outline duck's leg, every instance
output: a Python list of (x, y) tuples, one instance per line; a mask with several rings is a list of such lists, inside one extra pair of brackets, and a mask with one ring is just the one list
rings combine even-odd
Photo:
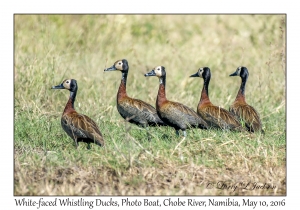
[(151, 140), (151, 136), (149, 130), (149, 126), (145, 125), (144, 127), (145, 127), (147, 134), (147, 138), (150, 143)]
[(183, 132), (184, 138), (187, 136), (185, 129)]
[(76, 148), (77, 150), (78, 146), (78, 142), (77, 137), (74, 136), (74, 140)]

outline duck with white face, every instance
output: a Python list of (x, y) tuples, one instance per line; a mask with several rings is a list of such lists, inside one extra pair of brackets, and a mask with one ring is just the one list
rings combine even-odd
[(148, 131), (148, 126), (167, 126), (159, 117), (155, 108), (151, 105), (139, 99), (132, 98), (127, 95), (127, 91), (126, 86), (127, 82), (127, 78), (129, 71), (129, 65), (127, 59), (122, 59), (117, 61), (110, 67), (103, 70), (106, 71), (120, 71), (122, 74), (121, 82), (117, 94), (117, 109), (119, 113), (123, 118), (129, 122), (146, 128), (147, 129), (148, 141), (150, 138)]
[(243, 131), (242, 127), (240, 123), (230, 112), (219, 106), (216, 106), (211, 103), (208, 90), (209, 84), (211, 77), (211, 71), (209, 67), (202, 67), (198, 69), (198, 71), (194, 74), (189, 77), (198, 77), (203, 78), (204, 81), (202, 90), (199, 103), (198, 104), (197, 109), (197, 113), (206, 121), (210, 128), (215, 128), (224, 130), (228, 130)]
[(99, 129), (96, 123), (92, 119), (85, 115), (77, 113), (74, 107), (74, 103), (75, 101), (78, 88), (77, 81), (74, 79), (65, 79), (60, 85), (54, 86), (53, 85), (52, 89), (66, 89), (70, 91), (70, 96), (68, 101), (63, 112), (61, 119), (61, 125), (63, 129), (74, 141), (77, 149), (78, 145), (78, 142), (83, 142), (88, 143), (88, 149), (90, 149), (90, 142), (100, 146), (104, 146), (104, 140), (102, 134)]
[(256, 132), (260, 131), (264, 134), (264, 130), (262, 129), (262, 125), (259, 114), (258, 113), (255, 109), (246, 102), (245, 91), (246, 83), (249, 76), (249, 72), (247, 68), (243, 66), (241, 66), (237, 68), (235, 72), (229, 75), (230, 76), (240, 76), (241, 78), (241, 84), (235, 100), (231, 106), (229, 110), (231, 113), (235, 115), (238, 120), (242, 122), (243, 125), (244, 123), (249, 132)]
[(194, 127), (203, 129), (207, 129), (207, 123), (194, 111), (188, 107), (182, 104), (177, 102), (169, 101), (166, 97), (166, 90), (165, 92), (166, 84), (166, 71), (164, 66), (157, 66), (151, 71), (145, 74), (145, 77), (153, 76), (157, 76), (159, 79), (159, 88), (156, 101), (156, 107), (159, 117), (168, 125), (174, 128), (179, 135), (179, 130), (182, 130), (185, 138), (186, 136), (186, 130)]

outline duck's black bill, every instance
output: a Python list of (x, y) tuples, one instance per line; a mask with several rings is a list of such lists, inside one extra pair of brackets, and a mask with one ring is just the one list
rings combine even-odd
[(191, 77), (199, 77), (198, 72), (196, 73), (189, 76)]
[(154, 70), (153, 70), (149, 72), (144, 75), (145, 77), (152, 76), (156, 76), (156, 74)]
[(64, 84), (59, 84), (61, 85), (54, 86), (53, 85), (51, 89), (64, 89), (66, 88), (62, 85)]
[(237, 72), (235, 72), (229, 75), (230, 76), (237, 76)]
[(104, 69), (104, 71), (113, 71), (117, 70), (115, 66), (114, 65), (108, 68)]

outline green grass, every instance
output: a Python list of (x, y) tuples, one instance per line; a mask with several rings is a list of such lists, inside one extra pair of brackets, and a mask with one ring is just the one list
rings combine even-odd
[[(15, 96), (14, 121), (14, 195), (286, 195), (286, 165), (285, 48), (285, 15), (15, 15), (15, 49), (14, 92)], [(211, 130), (205, 131), (195, 129), (187, 131), (188, 137), (178, 146), (182, 138), (175, 135), (175, 130), (169, 127), (149, 128), (153, 141), (148, 142), (145, 130), (125, 122), (116, 110), (116, 95), (121, 77), (120, 72), (103, 72), (104, 68), (111, 66), (115, 61), (125, 57), (129, 62), (130, 69), (127, 86), (128, 95), (148, 102), (154, 106), (158, 87), (158, 79), (142, 76), (155, 66), (162, 65), (166, 67), (167, 75), (167, 96), (169, 100), (181, 102), (195, 110), (199, 100), (203, 80), (188, 78), (200, 67), (209, 66), (212, 72), (209, 90), (211, 102), (227, 109), (235, 99), (241, 79), (228, 77), (241, 65), (247, 66), (250, 74), (246, 88), (247, 102), (256, 108), (261, 117), (266, 135)], [(51, 86), (60, 84), (65, 78), (73, 78), (77, 80), (79, 88), (75, 104), (76, 111), (91, 117), (98, 125), (105, 138), (106, 145), (104, 149), (92, 144), (91, 150), (86, 149), (86, 144), (80, 143), (77, 151), (73, 142), (61, 128), (60, 118), (69, 95), (67, 90), (52, 90)], [(235, 190), (205, 189), (208, 182), (226, 181), (231, 183), (248, 182), (268, 183), (276, 186), (275, 190)]]

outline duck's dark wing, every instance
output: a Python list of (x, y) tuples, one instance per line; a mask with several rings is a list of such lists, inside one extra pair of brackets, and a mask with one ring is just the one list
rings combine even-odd
[(85, 115), (79, 114), (77, 112), (74, 112), (63, 115), (61, 119), (61, 124), (63, 128), (68, 134), (71, 138), (76, 139), (90, 139), (92, 143), (93, 142), (101, 146), (104, 146), (104, 140), (102, 135), (98, 127), (94, 121), (92, 119)]
[(188, 126), (195, 127), (206, 128), (208, 127), (206, 122), (193, 110), (186, 106), (180, 103), (176, 102), (169, 101), (163, 105), (160, 109), (160, 113), (164, 116), (164, 119), (167, 118), (168, 123), (172, 124), (176, 124), (183, 128), (184, 127)]
[(239, 122), (234, 116), (233, 114), (226, 110), (220, 107), (212, 105), (213, 106), (206, 106), (206, 107), (202, 109), (198, 109), (198, 113), (210, 126), (219, 128), (224, 129), (243, 130), (241, 129), (241, 125)]
[(262, 125), (258, 112), (251, 106), (247, 104), (243, 104), (235, 103), (230, 107), (229, 111), (235, 115), (240, 121), (244, 121), (246, 126), (251, 132), (258, 131), (262, 130)]
[(152, 126), (161, 125), (165, 125), (165, 124), (159, 117), (155, 108), (149, 104), (141, 100), (128, 97), (127, 97), (120, 101), (117, 105), (117, 107), (119, 112), (123, 118), (128, 120), (129, 122), (144, 126), (147, 125)]

